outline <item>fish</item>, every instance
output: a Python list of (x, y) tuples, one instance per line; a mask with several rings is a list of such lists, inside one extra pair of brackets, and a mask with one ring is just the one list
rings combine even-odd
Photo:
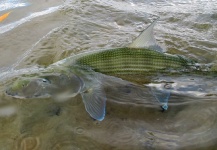
[(9, 13), (6, 13), (0, 16), (0, 22), (4, 20), (8, 17), (11, 12), (7, 12)]
[(151, 23), (132, 43), (125, 47), (107, 49), (103, 49), (85, 52), (75, 55), (69, 57), (52, 64), (46, 68), (42, 69), (37, 73), (26, 75), (23, 77), (18, 77), (6, 90), (7, 95), (17, 98), (46, 98), (51, 97), (55, 99), (69, 99), (79, 94), (80, 94), (86, 110), (92, 118), (101, 121), (105, 118), (106, 110), (106, 103), (107, 97), (103, 85), (103, 75), (120, 78), (120, 79), (129, 81), (136, 84), (150, 87), (151, 92), (156, 100), (160, 102), (162, 110), (164, 111), (168, 109), (168, 102), (171, 92), (169, 83), (160, 81), (157, 81), (158, 76), (181, 76), (184, 74), (203, 74), (216, 75), (216, 71), (211, 65), (199, 64), (196, 60), (192, 60), (182, 55), (174, 55), (166, 53), (165, 51), (156, 41), (153, 34), (153, 29), (159, 17)]

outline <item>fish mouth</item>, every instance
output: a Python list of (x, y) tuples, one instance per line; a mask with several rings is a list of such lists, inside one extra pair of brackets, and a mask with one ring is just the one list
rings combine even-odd
[(10, 96), (16, 96), (17, 94), (18, 93), (13, 93), (8, 90), (6, 90), (5, 93)]
[(34, 94), (33, 96), (24, 96), (20, 95), (16, 92), (12, 93), (14, 92), (9, 92), (7, 89), (5, 92), (6, 96), (7, 95), (14, 98), (21, 99), (25, 99), (40, 98), (49, 98), (52, 96), (49, 94), (42, 95), (38, 94)]
[(41, 95), (35, 94), (31, 97), (25, 97), (28, 98), (50, 98), (52, 96), (49, 94)]
[(11, 91), (6, 90), (5, 93), (6, 95), (16, 98), (21, 99), (25, 99), (26, 97), (18, 95), (18, 93), (14, 92), (16, 93), (9, 92)]

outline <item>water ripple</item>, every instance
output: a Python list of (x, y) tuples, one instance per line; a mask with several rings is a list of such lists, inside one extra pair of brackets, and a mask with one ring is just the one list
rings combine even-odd
[(29, 4), (29, 3), (25, 1), (27, 0), (18, 0), (20, 1), (16, 0), (1, 0), (0, 3), (0, 11), (3, 11), (16, 8), (21, 7), (28, 6)]
[(46, 10), (39, 12), (32, 13), (32, 14), (27, 17), (20, 19), (20, 20), (7, 25), (3, 26), (0, 27), (0, 34), (2, 34), (11, 30), (21, 25), (22, 24), (23, 24), (37, 17), (42, 16), (47, 14), (52, 13), (56, 11), (61, 7), (59, 6), (55, 6), (57, 7), (52, 7)]
[[(40, 67), (30, 67), (27, 69), (15, 70), (16, 67), (35, 66), (46, 66), (61, 59), (84, 51), (96, 49), (103, 49), (126, 46), (157, 16), (162, 17), (155, 28), (157, 41), (169, 48), (167, 52), (174, 54), (181, 54), (191, 58), (194, 58), (202, 62), (208, 63), (216, 60), (216, 45), (217, 29), (215, 24), (217, 20), (216, 13), (216, 2), (205, 0), (174, 0), (154, 0), (150, 1), (134, 0), (126, 0), (128, 1), (116, 0), (108, 1), (104, 0), (98, 1), (90, 0), (82, 1), (66, 0), (63, 6), (59, 7), (52, 7), (43, 11), (36, 12), (16, 22), (0, 28), (1, 33), (9, 31), (17, 33), (17, 31), (13, 29), (21, 25), (29, 31), (35, 26), (26, 26), (27, 21), (33, 22), (34, 17), (42, 17), (47, 14), (58, 11), (57, 15), (51, 16), (52, 19), (59, 20), (61, 25), (39, 37), (37, 42), (28, 50), (21, 57), (14, 65), (1, 70), (0, 79), (1, 83), (0, 90), (1, 103), (0, 116), (0, 127), (2, 132), (0, 135), (0, 148), (5, 149), (24, 149), (28, 150), (39, 149), (50, 150), (71, 149), (84, 150), (88, 149), (101, 150), (119, 149), (130, 150), (135, 149), (139, 150), (150, 149), (215, 149), (217, 140), (216, 117), (217, 113), (216, 104), (216, 85), (215, 78), (196, 78), (192, 82), (183, 76), (178, 83), (182, 86), (186, 83), (191, 84), (185, 88), (181, 88), (178, 93), (172, 93), (169, 102), (169, 108), (166, 112), (161, 112), (159, 106), (150, 92), (149, 88), (132, 84), (116, 78), (107, 78), (104, 83), (105, 88), (108, 100), (106, 107), (107, 111), (105, 119), (100, 122), (92, 119), (85, 110), (80, 95), (65, 102), (60, 103), (51, 99), (29, 99), (23, 100), (7, 97), (4, 93), (4, 89), (11, 81), (6, 81), (6, 79), (30, 73), (36, 73)], [(197, 97), (193, 95), (190, 96), (186, 95), (186, 90), (190, 91), (192, 86), (191, 83), (198, 87), (196, 91), (200, 93), (205, 91), (209, 96)], [(14, 104), (4, 108), (3, 106), (9, 104)], [(42, 29), (44, 24), (40, 22), (40, 26)], [(23, 50), (25, 45), (19, 45)], [(200, 87), (201, 84), (208, 85), (204, 87)], [(7, 41), (11, 42), (11, 36)], [(4, 50), (1, 51), (4, 57)], [(179, 93), (184, 89), (182, 94)], [(27, 39), (29, 35), (25, 35)]]

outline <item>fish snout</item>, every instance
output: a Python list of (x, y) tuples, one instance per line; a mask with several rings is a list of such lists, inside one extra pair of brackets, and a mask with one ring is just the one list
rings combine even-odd
[(13, 92), (9, 89), (6, 89), (5, 93), (8, 95), (13, 96), (17, 95), (17, 92)]
[(11, 96), (17, 98), (22, 98), (22, 96), (19, 96), (18, 92), (14, 92), (9, 89), (6, 89), (5, 92), (6, 95)]

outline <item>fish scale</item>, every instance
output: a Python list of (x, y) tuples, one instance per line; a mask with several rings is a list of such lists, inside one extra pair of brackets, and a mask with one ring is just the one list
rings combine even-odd
[(173, 69), (177, 70), (186, 69), (193, 65), (193, 62), (185, 58), (174, 55), (170, 55), (147, 49), (135, 48), (136, 49), (130, 48), (120, 48), (116, 49), (112, 49), (108, 51), (102, 51), (90, 53), (88, 55), (80, 57), (75, 61), (77, 65), (81, 66), (85, 66), (89, 67), (95, 71), (106, 74), (113, 74), (111, 75), (118, 74), (142, 74), (146, 75), (148, 71), (149, 72), (156, 72), (154, 71), (160, 72), (164, 72), (167, 70)]

